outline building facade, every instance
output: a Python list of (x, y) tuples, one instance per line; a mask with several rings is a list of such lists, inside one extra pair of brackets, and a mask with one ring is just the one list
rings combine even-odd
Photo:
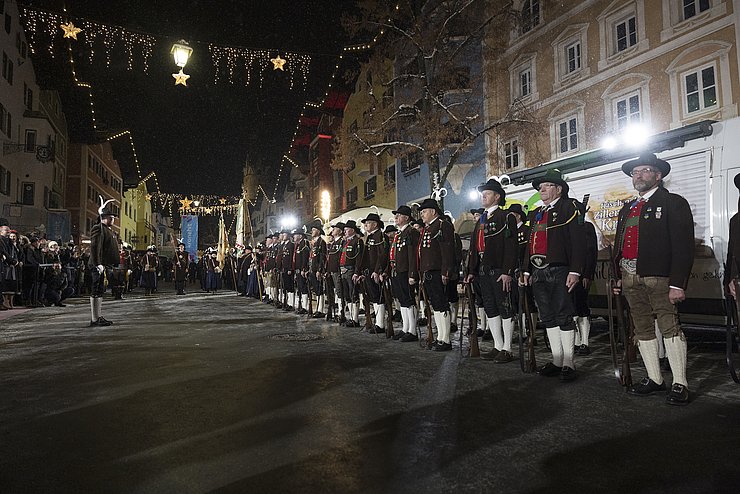
[(68, 216), (63, 212), (66, 169), (67, 127), (58, 94), (52, 91), (42, 91), (38, 86), (28, 47), (15, 2), (1, 2), (3, 24), (0, 28), (0, 53), (2, 57), (0, 84), (0, 141), (2, 145), (0, 156), (0, 215), (15, 228), (22, 232), (36, 231), (43, 234), (47, 233), (55, 239), (69, 236)]
[(737, 0), (598, 0), (551, 2), (520, 0), (513, 5), (521, 14), (521, 21), (501, 40), (501, 32), (489, 33), (490, 56), (487, 61), (486, 116), (491, 123), (513, 114), (527, 121), (526, 125), (503, 126), (487, 140), (491, 174), (499, 175), (600, 148), (608, 137), (627, 146), (648, 135), (687, 125), (702, 120), (724, 120), (737, 116), (739, 52), (737, 48), (740, 20)]
[[(92, 227), (98, 220), (99, 197), (105, 200), (113, 199), (112, 208), (120, 217), (120, 210), (123, 198), (123, 187), (120, 168), (113, 156), (110, 144), (108, 141), (98, 144), (70, 143), (67, 164), (68, 172), (66, 193), (67, 199), (67, 207), (71, 216), (71, 234), (77, 243), (88, 239)], [(115, 221), (113, 228), (116, 233), (120, 235), (120, 223)]]

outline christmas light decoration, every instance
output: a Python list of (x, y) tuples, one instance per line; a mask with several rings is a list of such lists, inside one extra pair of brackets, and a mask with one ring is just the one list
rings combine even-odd
[(77, 36), (82, 30), (82, 29), (75, 27), (71, 21), (67, 23), (62, 23), (60, 27), (64, 32), (63, 37), (72, 39), (77, 40)]
[(284, 71), (284, 66), (286, 62), (286, 60), (281, 58), (279, 54), (278, 54), (276, 58), (270, 59), (270, 60), (273, 64), (273, 70), (279, 70)]
[(193, 50), (187, 42), (183, 40), (180, 40), (172, 46), (170, 54), (172, 54), (176, 65), (181, 68), (185, 67), (193, 51)]
[(190, 77), (190, 76), (184, 73), (182, 69), (179, 69), (181, 70), (177, 73), (172, 74), (172, 76), (175, 80), (175, 85), (180, 85), (187, 86), (187, 81)]
[(179, 201), (181, 203), (182, 209), (186, 210), (191, 208), (190, 207), (193, 201), (192, 201), (187, 197)]

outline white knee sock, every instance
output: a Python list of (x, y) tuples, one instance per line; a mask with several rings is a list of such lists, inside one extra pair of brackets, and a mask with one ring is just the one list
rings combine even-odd
[(638, 348), (647, 371), (648, 377), (658, 384), (664, 383), (660, 367), (658, 354), (659, 350), (659, 344), (656, 338), (651, 340), (642, 340), (638, 341)]
[(502, 319), (503, 333), (503, 350), (511, 352), (511, 348), (512, 344), (514, 328), (513, 320), (512, 318)]
[(408, 332), (409, 322), (409, 317), (408, 313), (409, 309), (401, 306), (400, 310), (402, 322), (402, 331), (404, 332)]
[(435, 322), (437, 326), (438, 333), (437, 340), (446, 343), (450, 343), (450, 318), (448, 312), (442, 312), (434, 311), (433, 313)]
[(686, 375), (687, 359), (687, 344), (683, 333), (678, 334), (680, 335), (665, 339), (665, 343), (666, 353), (671, 367), (671, 371), (673, 375), (673, 384), (682, 384), (688, 387)]
[(563, 358), (563, 365), (572, 368), (570, 369), (575, 369), (574, 362), (574, 350), (575, 330), (570, 330), (568, 331), (560, 331), (560, 335), (562, 344)]
[(498, 350), (502, 350), (504, 345), (504, 337), (502, 325), (502, 320), (501, 316), (496, 316), (492, 318), (488, 318), (487, 322), (488, 326), (492, 333), (494, 341), (494, 348)]
[(302, 304), (302, 308), (305, 310), (309, 309), (308, 308), (308, 298), (309, 298), (308, 294), (303, 294), (301, 297)]
[(96, 297), (90, 297), (91, 317), (91, 321), (95, 322), (96, 321), (98, 320), (100, 314), (99, 313), (97, 309)]
[(561, 336), (561, 331), (559, 326), (550, 328), (546, 328), (546, 330), (550, 343), (552, 354), (552, 360), (554, 365), (558, 367), (563, 367), (563, 346)]
[(375, 324), (382, 329), (385, 329), (385, 305), (381, 304), (373, 304), (375, 312)]
[(589, 341), (591, 324), (589, 315), (584, 317), (579, 317), (580, 322), (578, 325), (579, 332), (581, 337), (581, 344), (584, 345), (589, 346)]
[(317, 311), (321, 313), (325, 313), (325, 296), (320, 294), (317, 298)]
[(487, 317), (484, 308), (480, 307), (477, 308), (478, 322), (479, 322), (478, 327), (482, 329), (485, 332), (487, 329)]
[(457, 315), (457, 304), (452, 304), (451, 302), (450, 307), (450, 319), (451, 323), (456, 323)]
[(408, 319), (408, 327), (407, 332), (413, 334), (417, 334), (417, 315), (415, 306), (414, 307), (406, 308)]

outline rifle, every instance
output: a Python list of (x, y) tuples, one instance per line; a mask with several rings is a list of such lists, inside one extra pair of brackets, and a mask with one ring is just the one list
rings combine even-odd
[[(527, 287), (522, 284), (519, 287), (520, 301), (520, 305), (523, 309), (523, 313), (525, 317), (524, 325), (527, 335), (527, 358), (525, 367), (522, 371), (529, 373), (536, 372), (537, 367), (534, 349), (535, 333), (535, 327), (532, 320), (532, 315), (528, 296)], [(523, 273), (521, 273), (522, 280), (523, 282)], [(521, 344), (521, 337), (520, 339), (520, 346)], [(521, 320), (519, 322), (521, 325)]]
[(310, 265), (308, 271), (308, 275), (306, 277), (308, 296), (308, 310), (307, 314), (308, 318), (313, 316), (312, 294), (312, 281), (311, 276), (316, 276), (310, 270)]
[[(622, 386), (628, 387), (632, 385), (631, 374), (631, 369), (629, 363), (629, 347), (631, 342), (627, 335), (627, 330), (625, 325), (624, 310), (621, 293), (618, 295), (614, 294), (614, 290), (617, 286), (616, 269), (615, 260), (613, 256), (613, 248), (609, 244), (608, 249), (609, 260), (608, 263), (607, 296), (607, 301), (609, 316), (609, 326), (610, 346), (612, 361), (615, 377)], [(618, 364), (617, 348), (615, 339), (614, 328), (613, 309), (616, 309), (617, 328), (620, 339), (623, 345), (623, 351), (621, 367)]]
[(480, 357), (480, 351), (478, 343), (478, 337), (477, 333), (478, 329), (478, 322), (475, 304), (475, 295), (473, 292), (472, 284), (468, 283), (465, 288), (469, 313), (469, 319), (470, 325), (468, 335), (470, 349), (469, 356), (473, 358), (477, 358)]
[(326, 305), (327, 309), (326, 316), (326, 320), (329, 321), (333, 320), (335, 313), (335, 294), (333, 284), (333, 278), (331, 283), (330, 281), (331, 277), (330, 273), (323, 274), (324, 291), (326, 298)]
[[(341, 269), (338, 277), (339, 281), (339, 287), (335, 287), (335, 289), (339, 289), (340, 299), (340, 306), (338, 309), (338, 323), (342, 324), (346, 323), (345, 310), (346, 303), (345, 294), (345, 289), (344, 282), (342, 276)], [(352, 282), (350, 278), (350, 283)]]
[(393, 321), (393, 300), (392, 291), (390, 287), (390, 279), (382, 280), (382, 284), (381, 288), (383, 292), (384, 301), (386, 309), (386, 338), (391, 338), (394, 336)]
[(432, 319), (432, 313), (427, 294), (424, 281), (422, 280), (420, 286), (421, 294), (425, 303), (425, 316), (427, 319), (427, 337), (426, 341), (427, 345), (427, 349), (431, 349), (434, 344), (434, 338), (433, 331), (431, 323)]

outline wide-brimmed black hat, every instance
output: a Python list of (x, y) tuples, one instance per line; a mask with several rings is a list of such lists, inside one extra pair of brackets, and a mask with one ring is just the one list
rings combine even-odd
[(300, 235), (305, 236), (305, 231), (302, 229), (295, 228), (297, 229), (293, 229), (291, 232), (292, 235)]
[(442, 213), (441, 209), (439, 206), (438, 202), (432, 198), (426, 198), (419, 206), (419, 211), (426, 209), (433, 209), (437, 211), (441, 216)]
[(309, 231), (314, 228), (315, 228), (323, 232), (323, 223), (319, 220), (314, 220), (313, 222), (308, 225), (307, 226)]
[(358, 226), (354, 220), (350, 220), (345, 223), (344, 229), (345, 228), (350, 228), (354, 229), (356, 233), (361, 233), (361, 228)]
[(332, 229), (337, 228), (341, 229), (342, 230), (346, 227), (345, 223), (341, 222), (337, 222), (336, 224), (332, 225), (331, 226)]
[(649, 166), (655, 168), (661, 172), (662, 177), (667, 176), (670, 172), (671, 168), (669, 163), (666, 161), (658, 158), (651, 153), (641, 155), (639, 158), (625, 162), (622, 166), (622, 171), (627, 175), (631, 175), (632, 170), (636, 167), (641, 165), (644, 166)]
[(522, 218), (525, 218), (526, 216), (524, 212), (521, 204), (515, 203), (513, 204), (512, 204), (508, 207), (508, 211), (511, 212), (519, 214)]
[(532, 185), (535, 190), (539, 190), (539, 186), (543, 183), (553, 183), (562, 187), (563, 189), (562, 196), (564, 197), (568, 195), (569, 187), (568, 185), (562, 177), (560, 170), (556, 169), (548, 169), (544, 176), (538, 177), (532, 181)]
[(284, 228), (278, 233), (283, 234), (291, 234), (291, 231), (289, 229), (285, 228)]
[(469, 210), (470, 214), (478, 214), (482, 215), (485, 211), (485, 209), (483, 208), (478, 208), (476, 209), (471, 209)]
[(488, 181), (478, 186), (477, 189), (480, 193), (485, 190), (489, 190), (497, 193), (501, 196), (499, 201), (499, 205), (504, 205), (505, 201), (506, 193), (500, 183), (500, 182), (495, 179), (491, 178)]
[(736, 188), (740, 189), (740, 173), (738, 173), (734, 178), (734, 183), (736, 187)]
[(419, 226), (424, 227), (424, 223), (422, 220), (418, 219), (411, 221), (410, 225), (411, 224), (413, 226)]
[(382, 221), (377, 213), (369, 213), (365, 219), (361, 220), (363, 224), (368, 221), (374, 221), (379, 224), (383, 222)]
[(247, 250), (252, 251), (254, 250), (252, 246), (251, 245), (248, 245), (244, 246), (244, 248), (245, 252)]
[(404, 215), (410, 217), (412, 217), (412, 211), (410, 207), (406, 205), (401, 205), (397, 210), (393, 211), (392, 210), (392, 214), (399, 214)]
[(394, 225), (387, 225), (385, 228), (384, 233), (393, 233), (398, 231), (398, 228)]

